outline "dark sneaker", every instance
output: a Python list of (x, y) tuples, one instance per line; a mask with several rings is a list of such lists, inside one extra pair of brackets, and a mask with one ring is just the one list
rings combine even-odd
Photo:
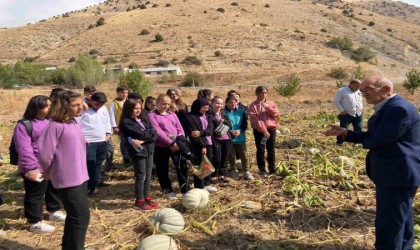
[(97, 187), (107, 187), (111, 185), (112, 184), (106, 183), (102, 181), (103, 182), (98, 183)]
[(229, 183), (229, 180), (223, 176), (219, 176), (218, 179), (218, 183)]

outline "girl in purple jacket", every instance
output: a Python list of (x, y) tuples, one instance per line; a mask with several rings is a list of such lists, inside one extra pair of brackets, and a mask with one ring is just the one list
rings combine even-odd
[[(66, 217), (60, 210), (61, 206), (59, 201), (57, 192), (49, 181), (42, 178), (43, 171), (37, 157), (39, 152), (34, 145), (44, 129), (48, 125), (49, 121), (46, 117), (51, 105), (51, 100), (46, 96), (38, 95), (31, 98), (27, 106), (22, 120), (17, 123), (14, 132), (15, 149), (19, 155), (18, 168), (20, 174), (22, 175), (25, 192), (24, 199), (24, 213), (27, 220), (30, 225), (29, 230), (33, 232), (42, 233), (50, 233), (54, 231), (55, 227), (42, 222), (43, 216), (43, 201), (45, 196), (46, 208), (49, 213), (49, 221), (64, 221)], [(32, 128), (27, 130), (23, 122), (29, 122), (28, 126)]]
[(50, 122), (37, 141), (37, 146), (40, 153), (38, 157), (39, 161), (44, 172), (44, 179), (50, 178), (53, 186), (57, 189), (67, 214), (62, 241), (62, 250), (83, 250), (90, 217), (89, 205), (87, 197), (87, 184), (88, 176), (86, 158), (86, 147), (81, 124), (75, 117), (80, 116), (83, 110), (81, 94), (69, 90), (60, 93), (49, 113)]

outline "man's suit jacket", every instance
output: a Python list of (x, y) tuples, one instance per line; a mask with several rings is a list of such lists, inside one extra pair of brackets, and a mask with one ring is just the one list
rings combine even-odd
[(366, 166), (368, 175), (376, 185), (391, 187), (401, 187), (416, 186), (420, 185), (420, 116), (418, 110), (410, 103), (401, 97), (397, 95), (386, 102), (368, 121), (368, 130), (365, 132), (359, 132), (349, 131), (344, 141), (361, 143), (365, 149), (369, 149), (366, 159)]

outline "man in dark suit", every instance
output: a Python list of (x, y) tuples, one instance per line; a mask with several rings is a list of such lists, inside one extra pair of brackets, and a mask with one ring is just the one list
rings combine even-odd
[(413, 105), (398, 95), (393, 93), (393, 85), (389, 79), (379, 76), (371, 76), (362, 81), (360, 89), (368, 104), (373, 104), (375, 112), (368, 122), (368, 130), (357, 132), (348, 130), (332, 124), (329, 130), (324, 133), (328, 136), (342, 136), (345, 141), (362, 144), (364, 149), (369, 149), (366, 159), (367, 174), (376, 185), (376, 217), (375, 221), (376, 235), (375, 248), (380, 249), (413, 249), (414, 237), (414, 225), (412, 204), (420, 181), (420, 118), (419, 113)]

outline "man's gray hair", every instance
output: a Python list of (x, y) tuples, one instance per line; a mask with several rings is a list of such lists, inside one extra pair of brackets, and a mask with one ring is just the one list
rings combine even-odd
[(380, 77), (376, 82), (376, 84), (378, 87), (389, 86), (390, 88), (391, 93), (393, 93), (394, 88), (392, 83), (388, 78), (384, 77)]

